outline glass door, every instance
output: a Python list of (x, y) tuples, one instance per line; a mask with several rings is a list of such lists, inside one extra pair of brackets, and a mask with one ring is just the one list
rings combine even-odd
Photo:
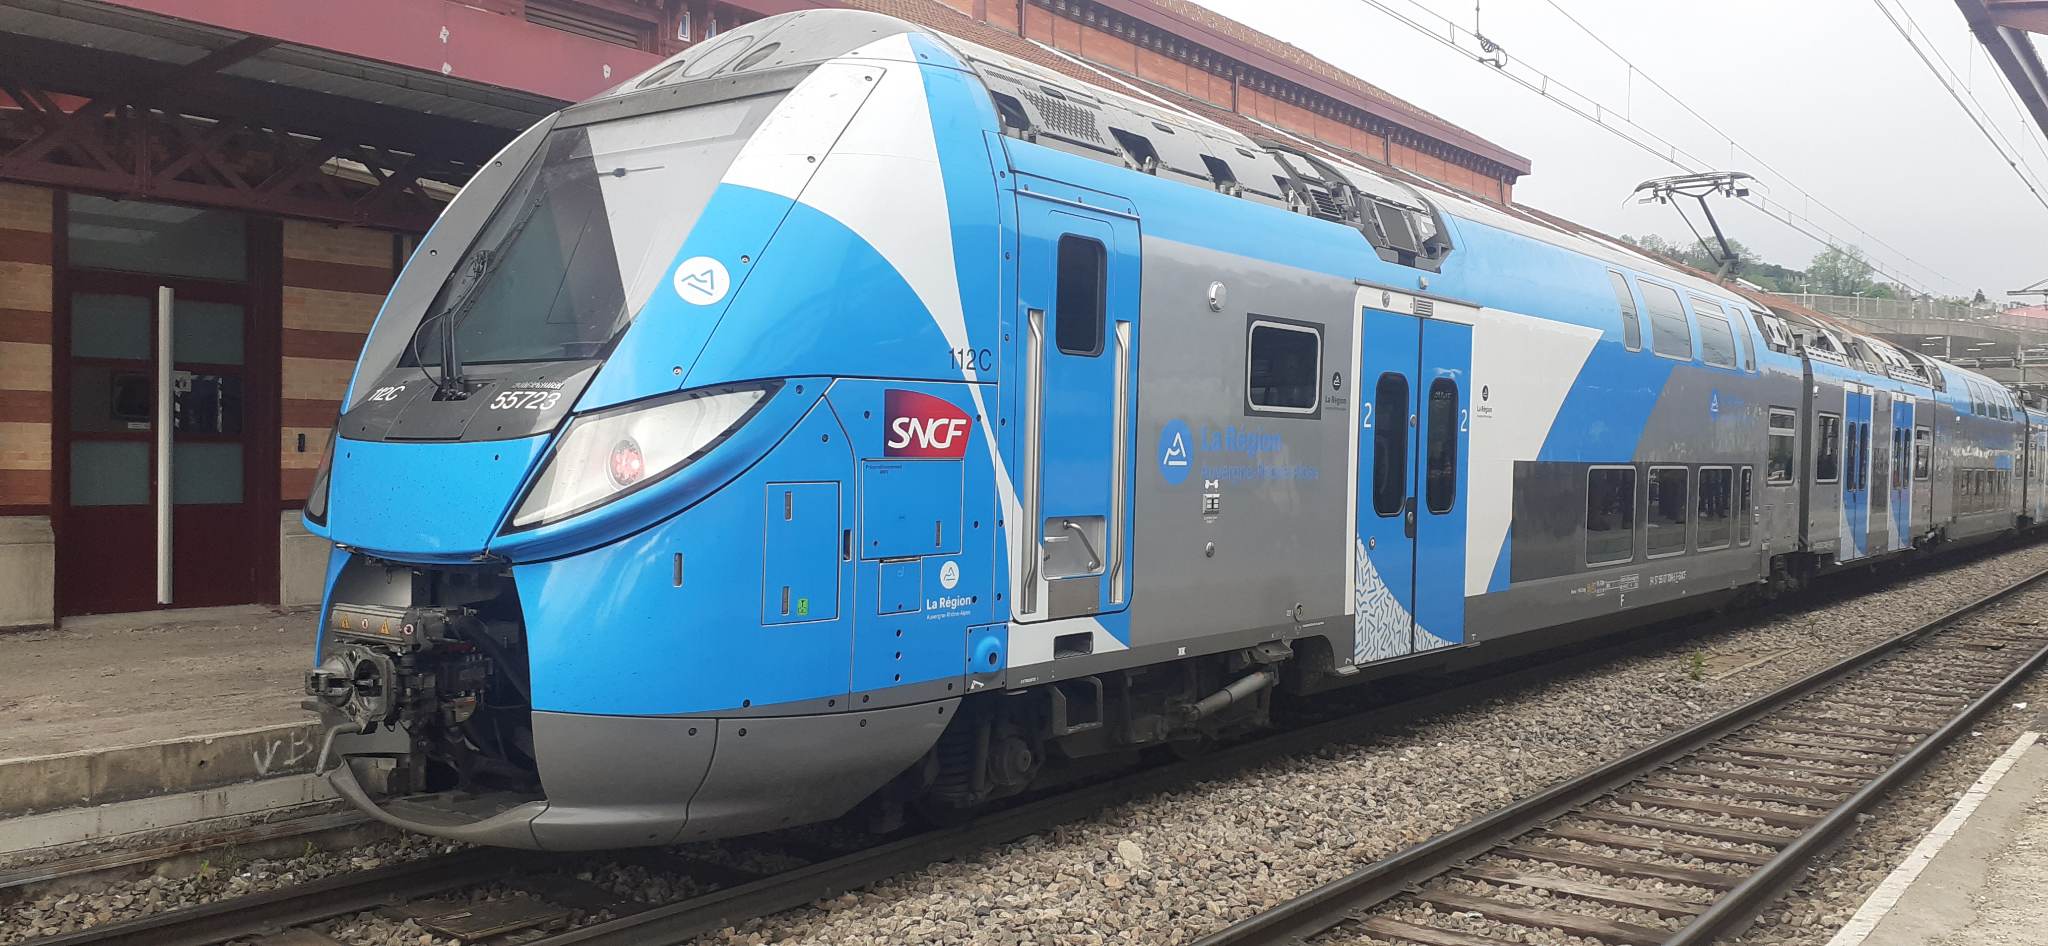
[(66, 615), (248, 602), (259, 598), (257, 580), (266, 534), (253, 526), (247, 500), (251, 451), (245, 422), (247, 321), (244, 287), (132, 274), (74, 272), (68, 303), (68, 352), (65, 365), (66, 485), (58, 557), (60, 607)]

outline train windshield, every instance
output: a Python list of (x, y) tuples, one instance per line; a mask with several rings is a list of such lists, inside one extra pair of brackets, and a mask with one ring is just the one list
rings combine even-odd
[(517, 179), (513, 181), (431, 303), (400, 360), (401, 365), (440, 365), (444, 318), (453, 321), (456, 365), (573, 360), (599, 358), (652, 295), (735, 155), (781, 96), (765, 95), (552, 130)]

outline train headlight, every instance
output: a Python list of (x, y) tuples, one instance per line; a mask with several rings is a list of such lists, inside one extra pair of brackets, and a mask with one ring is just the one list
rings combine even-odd
[(728, 386), (695, 391), (574, 418), (516, 509), (510, 526), (515, 530), (533, 528), (570, 518), (661, 480), (709, 452), (758, 412), (776, 385)]

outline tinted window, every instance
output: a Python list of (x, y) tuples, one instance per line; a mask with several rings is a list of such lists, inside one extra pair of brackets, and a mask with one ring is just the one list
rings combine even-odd
[(1814, 474), (1814, 482), (1825, 483), (1837, 482), (1839, 478), (1840, 454), (1840, 434), (1841, 420), (1837, 415), (1819, 414), (1817, 420), (1817, 453)]
[(1373, 441), (1374, 509), (1380, 516), (1392, 516), (1401, 513), (1406, 498), (1408, 469), (1407, 450), (1408, 441), (1409, 387), (1405, 375), (1390, 372), (1381, 375), (1377, 383), (1373, 408)]
[(1426, 499), (1431, 513), (1446, 513), (1455, 506), (1457, 492), (1459, 397), (1457, 383), (1449, 379), (1440, 378), (1430, 383), (1426, 451)]
[(1106, 302), (1106, 250), (1098, 240), (1067, 234), (1058, 241), (1055, 325), (1055, 340), (1060, 352), (1086, 356), (1099, 355), (1103, 349), (1104, 313)]
[(1592, 468), (1588, 472), (1586, 521), (1586, 563), (1591, 566), (1609, 565), (1631, 561), (1634, 557), (1634, 537), (1636, 502), (1636, 470), (1632, 468)]
[(1931, 477), (1932, 436), (1931, 429), (1924, 427), (1917, 427), (1915, 433), (1914, 478), (1918, 480), (1927, 480)]
[(1261, 321), (1252, 324), (1248, 346), (1247, 400), (1253, 409), (1292, 413), (1312, 413), (1318, 404), (1321, 347), (1320, 331), (1311, 328)]
[(1685, 552), (1687, 541), (1687, 526), (1690, 510), (1688, 490), (1690, 472), (1684, 467), (1659, 467), (1651, 469), (1649, 477), (1646, 552), (1651, 557)]
[(1790, 409), (1771, 408), (1769, 414), (1769, 449), (1766, 478), (1768, 483), (1788, 483), (1792, 481), (1795, 460), (1796, 428), (1796, 413)]
[(1709, 307), (1707, 303), (1696, 301), (1701, 350), (1701, 359), (1705, 364), (1731, 368), (1738, 367), (1738, 353), (1731, 328), (1717, 307)]
[(1670, 288), (1651, 283), (1642, 283), (1641, 287), (1652, 324), (1652, 347), (1657, 354), (1690, 360), (1692, 356), (1692, 343), (1690, 326), (1678, 294)]
[(1632, 293), (1624, 277), (1619, 272), (1609, 271), (1611, 283), (1621, 315), (1626, 347), (1632, 351), (1641, 350), (1641, 330), (1638, 310)]
[(1753, 520), (1753, 467), (1744, 466), (1739, 472), (1737, 491), (1736, 522), (1737, 543), (1741, 545), (1749, 545), (1752, 540)]
[(1725, 467), (1703, 467), (1700, 472), (1696, 509), (1698, 513), (1697, 546), (1702, 550), (1724, 548), (1732, 542), (1732, 519), (1733, 469)]

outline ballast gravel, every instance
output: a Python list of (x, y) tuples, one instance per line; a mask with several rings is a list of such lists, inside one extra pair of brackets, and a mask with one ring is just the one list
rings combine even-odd
[[(699, 942), (734, 944), (1010, 944), (1186, 943), (1271, 905), (1770, 690), (2048, 566), (2048, 548), (2029, 547), (1914, 578), (1856, 597), (1822, 600), (1770, 619), (1675, 644), (1657, 653), (1622, 660), (1387, 733), (1107, 810), (1096, 817), (898, 878), (879, 886), (724, 931)], [(1691, 869), (1740, 874), (1740, 867), (1677, 856), (1658, 859)], [(1468, 917), (1450, 925), (1480, 934), (1498, 927), (1493, 921)], [(1719, 680), (1703, 670), (1709, 665), (1746, 667)], [(1561, 936), (1540, 940), (1547, 946), (1581, 941)], [(1124, 856), (1134, 848), (1141, 856), (1136, 867)], [(1597, 854), (1597, 845), (1568, 844)]]
[[(1095, 817), (701, 939), (704, 944), (1164, 944), (1184, 943), (1542, 788), (1631, 751), (2048, 565), (2048, 547), (2033, 547), (1914, 577), (1857, 597), (1812, 599), (1800, 609), (1670, 645), (1405, 727), (1106, 810)], [(223, 866), (202, 876), (123, 883), (99, 892), (31, 900), (0, 908), (0, 946), (448, 850), (447, 842), (408, 836), (346, 851)], [(1816, 878), (1810, 885), (1820, 920), (1854, 912), (1864, 878), (1873, 887), (1925, 825), (1898, 830), (1845, 870), (1855, 879)], [(580, 876), (599, 886), (649, 902), (688, 892), (624, 859), (594, 865)], [(345, 941), (373, 946), (440, 944), (417, 926), (360, 914), (328, 927)], [(1897, 803), (1932, 818), (1983, 766), (1971, 753), (2003, 751), (1971, 741), (1930, 768), (1936, 782), (1953, 767), (1959, 786)], [(1697, 902), (1709, 892), (1682, 884), (1630, 881), (1643, 891)], [(1674, 854), (1657, 860), (1695, 870), (1738, 874), (1741, 867)], [(1792, 933), (1758, 942), (1807, 944), (1805, 917), (1796, 909), (1781, 921)], [(1482, 918), (1455, 915), (1438, 921), (1480, 934), (1499, 926)], [(1547, 946), (1588, 942), (1557, 934), (1529, 940)], [(1563, 867), (1564, 875), (1598, 879), (1596, 871)], [(1600, 846), (1556, 841), (1569, 849), (1600, 853)], [(1862, 840), (1860, 831), (1839, 856), (1850, 857)], [(1659, 809), (1657, 816), (1685, 821), (1685, 814)]]

